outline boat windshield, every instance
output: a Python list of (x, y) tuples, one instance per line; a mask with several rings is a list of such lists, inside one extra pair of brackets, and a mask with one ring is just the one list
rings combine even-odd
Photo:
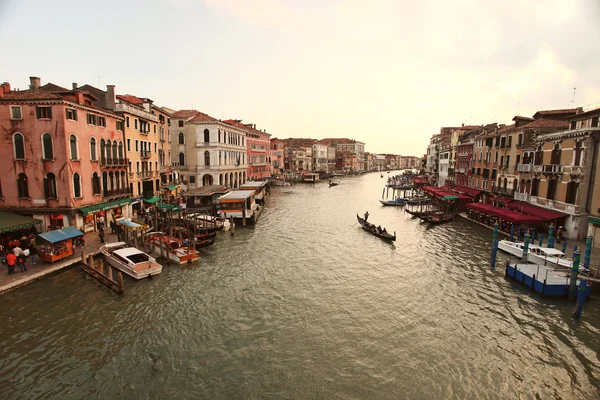
[(127, 256), (128, 259), (135, 264), (149, 261), (149, 257), (147, 254), (143, 253), (135, 253), (137, 254), (132, 254)]

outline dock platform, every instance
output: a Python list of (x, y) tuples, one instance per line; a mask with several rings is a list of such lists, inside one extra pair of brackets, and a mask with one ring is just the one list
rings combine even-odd
[[(508, 264), (507, 262), (505, 276), (521, 283), (544, 296), (568, 296), (570, 287), (570, 271), (566, 270), (558, 270), (554, 268), (533, 264)], [(591, 286), (588, 286), (586, 296), (589, 297), (591, 292)]]

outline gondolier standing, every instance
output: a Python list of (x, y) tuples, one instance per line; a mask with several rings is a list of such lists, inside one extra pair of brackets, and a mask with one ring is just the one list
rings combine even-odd
[(367, 222), (369, 214), (367, 210), (364, 215), (364, 219), (366, 223)]

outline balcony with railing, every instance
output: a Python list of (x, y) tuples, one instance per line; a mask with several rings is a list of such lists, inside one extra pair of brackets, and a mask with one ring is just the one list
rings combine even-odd
[(195, 147), (197, 148), (214, 147), (218, 146), (220, 144), (217, 142), (210, 142), (198, 141), (195, 143)]
[(544, 164), (542, 169), (543, 173), (550, 174), (562, 174), (563, 172), (563, 165), (557, 164)]
[(514, 199), (519, 201), (528, 202), (529, 202), (530, 198), (530, 195), (527, 193), (515, 192), (514, 195)]
[(532, 172), (533, 168), (533, 165), (531, 164), (519, 164), (517, 167), (517, 171), (520, 172)]
[(514, 196), (514, 189), (509, 188), (499, 187), (494, 185), (493, 187), (492, 185), (492, 191), (493, 193), (506, 195), (512, 197)]
[(253, 146), (249, 149), (251, 152), (264, 153), (267, 151), (265, 147), (257, 147)]
[(152, 178), (154, 175), (155, 171), (142, 171), (138, 172), (138, 177), (145, 179), (148, 178)]
[(128, 195), (130, 194), (130, 192), (129, 188), (120, 188), (118, 189), (104, 190), (102, 195), (106, 198), (116, 197)]
[(554, 200), (549, 200), (549, 199), (536, 196), (530, 196), (530, 203), (536, 205), (546, 208), (554, 210), (573, 215), (579, 214), (582, 208), (578, 205), (566, 203)]
[(125, 166), (128, 165), (128, 158), (122, 158), (102, 157), (104, 158), (100, 158), (100, 163), (101, 167)]
[(143, 159), (149, 159), (151, 157), (151, 153), (150, 151), (146, 151), (142, 150), (141, 152), (140, 150), (140, 157)]

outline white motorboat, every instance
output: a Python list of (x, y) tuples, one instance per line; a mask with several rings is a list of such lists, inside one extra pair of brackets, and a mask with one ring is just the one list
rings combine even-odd
[[(540, 265), (563, 268), (571, 268), (572, 266), (573, 260), (565, 255), (563, 252), (557, 249), (539, 246), (530, 244), (527, 258), (529, 262)], [(498, 248), (503, 251), (523, 259), (523, 254), (524, 242), (512, 242), (508, 240), (502, 240), (498, 242)]]
[(162, 265), (156, 262), (154, 258), (134, 247), (128, 247), (125, 242), (116, 242), (114, 243), (108, 243), (101, 247), (100, 249), (106, 260), (110, 265), (136, 279), (143, 279), (150, 276), (162, 273)]

